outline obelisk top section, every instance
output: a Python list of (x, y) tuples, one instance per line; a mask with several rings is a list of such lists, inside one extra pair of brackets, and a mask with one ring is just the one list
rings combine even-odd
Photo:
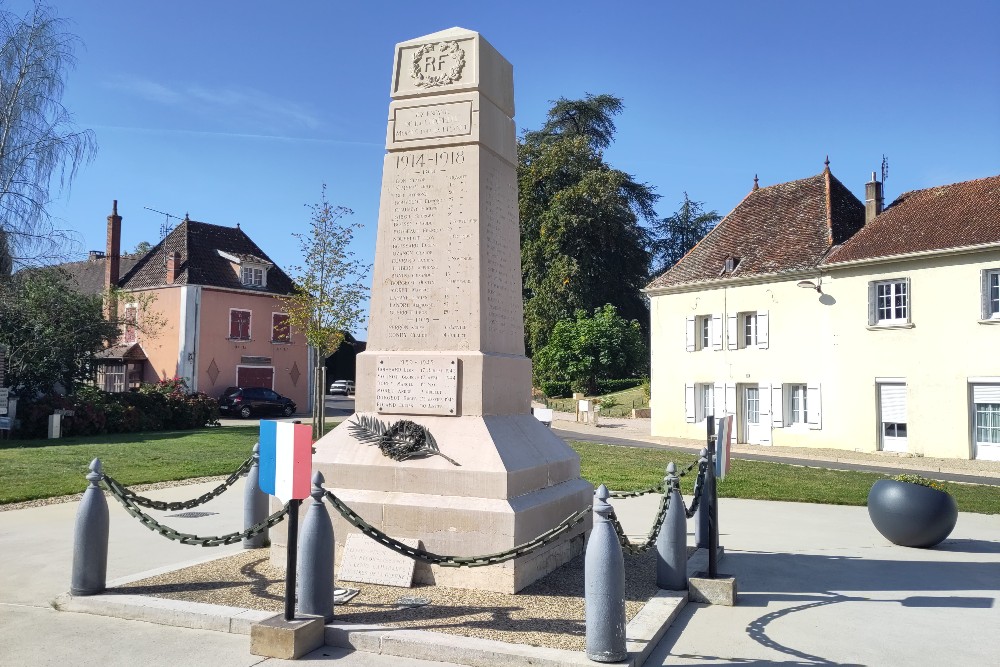
[(487, 98), (510, 118), (514, 117), (513, 80), (513, 66), (479, 33), (456, 27), (396, 44), (391, 90), (392, 99), (399, 99), (460, 92), (477, 91)]

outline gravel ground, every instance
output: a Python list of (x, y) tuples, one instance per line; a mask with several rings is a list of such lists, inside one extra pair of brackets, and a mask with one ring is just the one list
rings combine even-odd
[[(517, 594), (446, 588), (426, 585), (405, 588), (337, 581), (337, 586), (360, 589), (360, 593), (347, 603), (336, 607), (335, 616), (341, 622), (383, 625), (433, 631), (521, 644), (575, 650), (584, 650), (584, 560), (582, 555)], [(284, 596), (284, 572), (270, 566), (267, 551), (250, 550), (229, 557), (110, 589), (109, 593), (134, 594), (282, 612)], [(658, 590), (655, 584), (655, 551), (635, 556), (625, 555), (626, 587), (626, 616), (629, 621)], [(429, 598), (431, 604), (416, 608), (403, 608), (397, 602), (402, 595)]]

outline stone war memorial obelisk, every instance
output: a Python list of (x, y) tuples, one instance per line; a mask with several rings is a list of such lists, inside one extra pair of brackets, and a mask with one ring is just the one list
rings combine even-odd
[[(357, 357), (356, 414), (315, 444), (314, 468), (323, 472), (329, 488), (373, 526), (398, 539), (420, 539), (422, 549), (445, 555), (471, 556), (500, 552), (533, 539), (591, 503), (593, 487), (581, 478), (578, 455), (530, 414), (531, 362), (525, 356), (517, 192), (512, 66), (480, 34), (464, 29), (454, 28), (398, 44), (395, 50), (372, 289), (368, 349)], [(556, 541), (511, 561), (478, 568), (440, 567), (417, 563), (416, 582), (514, 593), (582, 552), (589, 518)], [(349, 423), (372, 417), (388, 427), (406, 419), (421, 426), (433, 437), (442, 455), (396, 461), (357, 437)], [(337, 515), (335, 521), (338, 560), (349, 531), (356, 531)]]

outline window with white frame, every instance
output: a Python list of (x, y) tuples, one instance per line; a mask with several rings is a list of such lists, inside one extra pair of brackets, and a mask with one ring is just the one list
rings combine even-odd
[(700, 316), (697, 321), (697, 325), (698, 343), (699, 349), (710, 349), (711, 343), (711, 316)]
[(1000, 384), (971, 384), (973, 438), (976, 445), (975, 457), (987, 459), (1000, 460)]
[(906, 324), (910, 322), (911, 311), (910, 304), (910, 282), (908, 278), (883, 281), (876, 281), (869, 284), (869, 324), (876, 326), (888, 326)]
[(699, 400), (700, 416), (699, 422), (715, 414), (714, 401), (714, 386), (710, 384), (698, 384), (696, 387), (696, 394)]
[(1000, 319), (1000, 269), (983, 270), (982, 285), (982, 298), (983, 302), (982, 319), (987, 320), (996, 320)]
[(788, 384), (788, 421), (789, 425), (802, 425), (806, 424), (808, 419), (807, 402), (807, 386), (804, 384)]
[(753, 347), (757, 345), (758, 333), (758, 317), (756, 312), (750, 312), (741, 314), (742, 333), (742, 347)]
[(767, 349), (769, 345), (769, 312), (765, 310), (759, 310), (734, 313), (727, 315), (727, 330), (728, 346), (729, 350), (753, 348)]
[(251, 321), (251, 311), (246, 310), (230, 309), (230, 339), (239, 340), (250, 340), (251, 336), (251, 331), (250, 327)]
[(123, 361), (122, 363), (117, 363), (101, 364), (98, 368), (97, 386), (105, 392), (116, 393), (120, 393), (125, 391), (125, 380), (126, 366)]
[(264, 286), (264, 271), (262, 267), (258, 266), (242, 266), (242, 282), (245, 286), (256, 287), (260, 287)]

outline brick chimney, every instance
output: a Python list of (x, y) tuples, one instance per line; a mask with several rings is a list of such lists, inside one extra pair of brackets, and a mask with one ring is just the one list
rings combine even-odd
[(116, 287), (120, 277), (121, 241), (121, 225), (122, 217), (117, 214), (117, 200), (113, 200), (113, 211), (107, 218), (107, 244), (105, 260), (105, 288)]
[(868, 224), (876, 216), (882, 212), (884, 203), (882, 187), (882, 183), (877, 180), (875, 172), (872, 172), (871, 182), (866, 183), (865, 191), (866, 197), (865, 207), (866, 211), (865, 216), (865, 224)]
[(166, 266), (166, 284), (170, 285), (175, 283), (180, 271), (181, 261), (179, 252), (175, 251), (167, 255)]

